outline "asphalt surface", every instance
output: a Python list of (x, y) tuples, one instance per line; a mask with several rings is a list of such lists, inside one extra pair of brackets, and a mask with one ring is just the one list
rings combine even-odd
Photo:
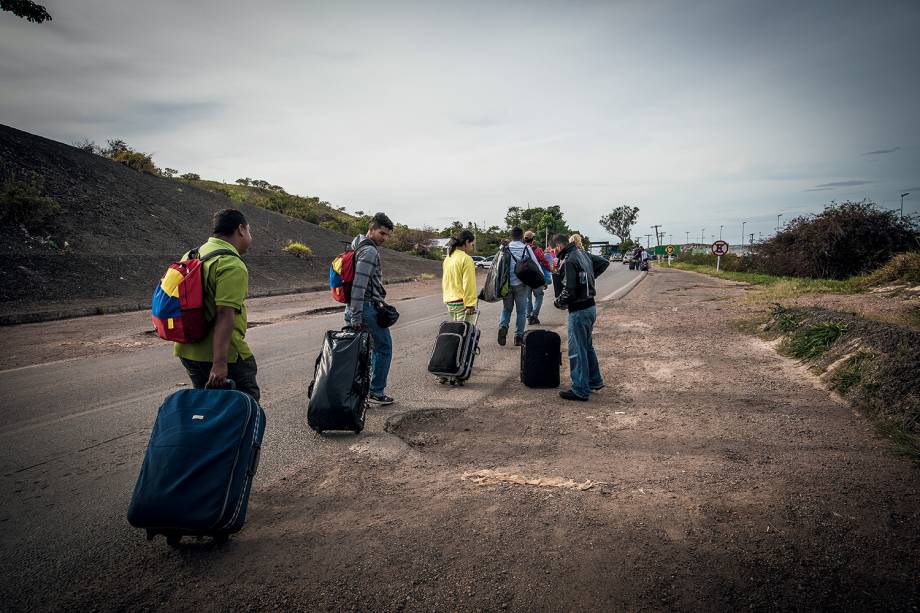
[[(144, 542), (142, 533), (126, 524), (125, 513), (157, 409), (167, 394), (189, 383), (167, 343), (134, 351), (17, 368), (0, 372), (3, 409), (0, 413), (0, 523), (2, 527), (0, 567), (2, 601), (12, 608), (40, 606), (50, 592), (63, 584), (73, 585), (100, 560), (121, 560), (141, 546), (155, 546)], [(308, 464), (316, 453), (340, 453), (355, 441), (352, 435), (318, 437), (306, 426), (306, 391), (325, 330), (342, 327), (341, 313), (280, 322), (250, 329), (247, 335), (259, 365), (259, 380), (268, 421), (259, 472), (252, 495)], [(479, 324), (482, 329), (481, 354), (477, 359), (472, 380), (464, 387), (441, 386), (425, 369), (439, 323), (446, 317), (439, 293), (396, 303), (402, 318), (393, 329), (394, 355), (387, 393), (398, 400), (392, 407), (370, 410), (364, 437), (382, 436), (385, 419), (404, 410), (467, 406), (490, 394), (518, 368), (519, 351), (510, 344), (500, 348), (495, 341), (500, 304), (483, 304)], [(613, 295), (639, 274), (615, 262), (598, 281), (598, 299)], [(540, 317), (544, 328), (565, 327), (565, 313), (555, 309), (547, 298)], [(86, 335), (92, 336), (91, 319), (80, 319), (73, 325), (87, 325)]]

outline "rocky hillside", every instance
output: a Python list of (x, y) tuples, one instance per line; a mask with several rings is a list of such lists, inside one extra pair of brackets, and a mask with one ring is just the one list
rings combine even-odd
[[(186, 250), (203, 242), (209, 234), (211, 215), (217, 210), (231, 206), (242, 210), (251, 223), (255, 243), (245, 259), (250, 269), (250, 292), (255, 295), (300, 290), (325, 284), (329, 260), (343, 249), (349, 237), (308, 222), (228, 199), (225, 195), (204, 191), (182, 182), (141, 173), (120, 164), (67, 145), (0, 125), (0, 192), (4, 193), (0, 212), (1, 250), (5, 265), (0, 268), (0, 314), (97, 308), (101, 311), (147, 304), (152, 289), (167, 265)], [(39, 223), (25, 224), (13, 214), (9, 186), (34, 185), (39, 194), (56, 202), (55, 210)], [(439, 273), (440, 263), (386, 249), (382, 250), (385, 279), (392, 281), (425, 273)], [(281, 249), (292, 239), (310, 246), (313, 257), (298, 257)]]

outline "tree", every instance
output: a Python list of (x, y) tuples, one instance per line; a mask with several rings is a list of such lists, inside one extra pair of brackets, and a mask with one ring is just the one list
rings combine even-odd
[(45, 21), (52, 21), (52, 17), (43, 6), (29, 0), (0, 0), (0, 10), (11, 12), (18, 17), (24, 18), (30, 22), (37, 23), (42, 23)]
[(631, 228), (636, 224), (639, 208), (627, 205), (623, 205), (616, 208), (610, 213), (604, 216), (599, 220), (599, 224), (610, 234), (617, 237), (623, 242), (629, 239)]
[(246, 186), (250, 184), (250, 179), (248, 178), (239, 178), (234, 182), (242, 186)]
[(190, 181), (199, 181), (200, 179), (200, 175), (196, 173), (186, 173), (179, 176), (181, 177), (179, 178), (184, 179)]
[(161, 173), (164, 177), (169, 178), (173, 178), (177, 175), (178, 171), (174, 169), (170, 168), (164, 168)]

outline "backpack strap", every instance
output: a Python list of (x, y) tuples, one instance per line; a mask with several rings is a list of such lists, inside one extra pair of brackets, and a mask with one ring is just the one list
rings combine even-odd
[[(215, 257), (224, 256), (230, 256), (240, 258), (240, 256), (235, 252), (231, 250), (227, 249), (218, 249), (202, 257), (197, 257), (199, 259), (203, 262), (211, 259)], [(193, 250), (196, 256), (197, 256), (199, 250)], [(192, 257), (192, 252), (189, 253), (191, 259), (191, 255)]]

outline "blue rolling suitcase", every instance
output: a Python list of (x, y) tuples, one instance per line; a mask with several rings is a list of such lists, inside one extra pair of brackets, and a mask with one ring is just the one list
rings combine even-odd
[(178, 546), (182, 536), (210, 537), (220, 544), (244, 526), (252, 480), (256, 472), (265, 425), (265, 414), (259, 404), (248, 395), (237, 390), (187, 389), (178, 391), (169, 396), (159, 410), (128, 511), (128, 520), (131, 525), (146, 530), (148, 541), (158, 534), (164, 535), (171, 546)]

